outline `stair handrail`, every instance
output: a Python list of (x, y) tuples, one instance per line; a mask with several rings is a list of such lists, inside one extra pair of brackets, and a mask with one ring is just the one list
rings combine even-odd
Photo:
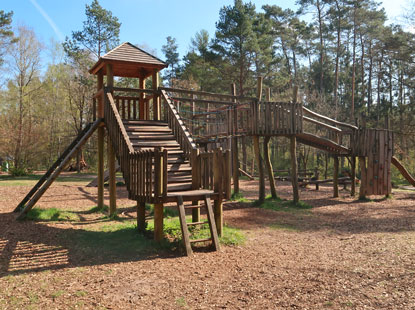
[[(157, 149), (153, 151), (148, 150), (138, 151), (134, 150), (114, 101), (111, 91), (106, 88), (104, 100), (104, 121), (107, 127), (111, 142), (119, 161), (126, 185), (130, 198), (142, 202), (152, 202), (156, 203), (165, 199), (167, 195), (167, 158), (168, 154), (166, 149)], [(154, 165), (154, 175), (153, 172), (153, 163)]]
[(186, 158), (190, 159), (192, 155), (192, 152), (196, 151), (197, 147), (190, 132), (186, 126), (180, 115), (177, 111), (174, 105), (171, 101), (165, 90), (161, 89), (162, 98), (164, 98), (165, 106), (165, 117), (169, 125), (172, 130), (173, 134), (185, 153)]

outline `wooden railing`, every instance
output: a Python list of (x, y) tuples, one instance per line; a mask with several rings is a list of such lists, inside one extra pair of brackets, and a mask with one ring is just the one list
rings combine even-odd
[(162, 98), (164, 103), (163, 108), (164, 106), (164, 120), (167, 122), (175, 137), (177, 142), (179, 143), (184, 153), (186, 158), (191, 159), (192, 154), (197, 148), (197, 147), (189, 131), (186, 127), (175, 107), (168, 96), (165, 90), (161, 90)]
[(192, 169), (193, 189), (205, 189), (212, 190), (227, 199), (231, 198), (231, 170), (230, 172), (231, 163), (230, 150), (223, 151), (220, 148), (213, 151), (197, 153), (194, 157)]
[(167, 150), (159, 149), (152, 151), (135, 151), (128, 136), (111, 93), (112, 92), (104, 91), (104, 119), (107, 127), (111, 142), (119, 162), (130, 198), (142, 202), (149, 202), (156, 203), (165, 199), (167, 195), (167, 165), (168, 155)]
[(302, 116), (303, 118), (302, 106), (300, 103), (284, 102), (268, 102), (256, 101), (251, 104), (251, 119), (250, 134), (255, 135), (270, 135), (285, 134), (289, 135), (294, 134), (301, 133), (303, 129), (302, 126)]

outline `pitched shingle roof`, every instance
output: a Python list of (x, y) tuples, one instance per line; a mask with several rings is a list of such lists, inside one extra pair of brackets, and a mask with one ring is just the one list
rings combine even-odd
[[(114, 75), (119, 76), (131, 76), (132, 74), (133, 68), (150, 68), (155, 69), (158, 71), (168, 66), (166, 63), (154, 56), (128, 42), (125, 42), (120, 45), (99, 58), (98, 62), (89, 70), (90, 73), (95, 74), (102, 68), (104, 63), (112, 63), (114, 66)], [(104, 71), (105, 71), (105, 66), (103, 67)]]

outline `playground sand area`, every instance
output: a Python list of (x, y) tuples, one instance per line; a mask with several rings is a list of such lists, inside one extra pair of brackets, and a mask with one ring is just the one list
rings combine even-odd
[[(363, 201), (352, 199), (346, 190), (340, 190), (340, 198), (331, 198), (333, 188), (323, 185), (318, 192), (312, 187), (301, 189), (300, 196), (312, 209), (282, 209), (278, 211), (257, 208), (246, 202), (225, 202), (224, 207), (224, 221), (227, 226), (238, 228), (246, 238), (245, 243), (234, 246), (223, 245), (220, 252), (198, 251), (191, 257), (185, 257), (180, 249), (152, 245), (150, 239), (148, 247), (131, 248), (131, 239), (123, 246), (121, 236), (104, 225), (125, 225), (135, 220), (134, 202), (129, 200), (124, 187), (118, 187), (119, 218), (111, 221), (100, 213), (87, 211), (96, 205), (97, 189), (84, 187), (90, 179), (74, 182), (57, 182), (44, 194), (37, 207), (70, 210), (67, 220), (53, 221), (15, 221), (11, 211), (30, 189), (30, 184), (0, 186), (0, 309), (415, 309), (415, 191), (394, 191), (392, 199), (378, 199)], [(257, 194), (257, 181), (241, 181), (241, 189), (246, 198), (254, 200)], [(277, 190), (282, 199), (291, 199), (291, 185), (280, 181)]]

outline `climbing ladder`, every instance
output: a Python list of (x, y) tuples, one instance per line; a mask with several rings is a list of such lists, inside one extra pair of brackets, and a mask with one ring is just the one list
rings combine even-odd
[[(199, 243), (211, 241), (214, 249), (219, 251), (219, 243), (217, 231), (215, 223), (211, 200), (209, 195), (205, 195), (204, 199), (207, 216), (207, 221), (193, 222), (190, 223), (186, 222), (186, 216), (185, 211), (186, 209), (201, 208), (202, 206), (198, 205), (194, 205), (184, 206), (183, 200), (183, 196), (177, 196), (177, 204), (179, 211), (179, 216), (181, 227), (182, 234), (182, 238), (186, 251), (187, 256), (189, 256), (193, 253), (191, 245), (194, 243)], [(190, 239), (189, 226), (196, 226), (203, 225), (208, 224), (209, 225), (211, 237), (204, 239)]]
[(19, 204), (15, 209), (14, 212), (20, 212), (18, 219), (24, 218), (27, 213), (31, 210), (36, 203), (59, 175), (62, 170), (76, 153), (84, 144), (99, 126), (103, 120), (99, 119), (94, 122), (89, 124), (88, 124), (76, 138), (65, 150), (62, 154), (25, 197)]

